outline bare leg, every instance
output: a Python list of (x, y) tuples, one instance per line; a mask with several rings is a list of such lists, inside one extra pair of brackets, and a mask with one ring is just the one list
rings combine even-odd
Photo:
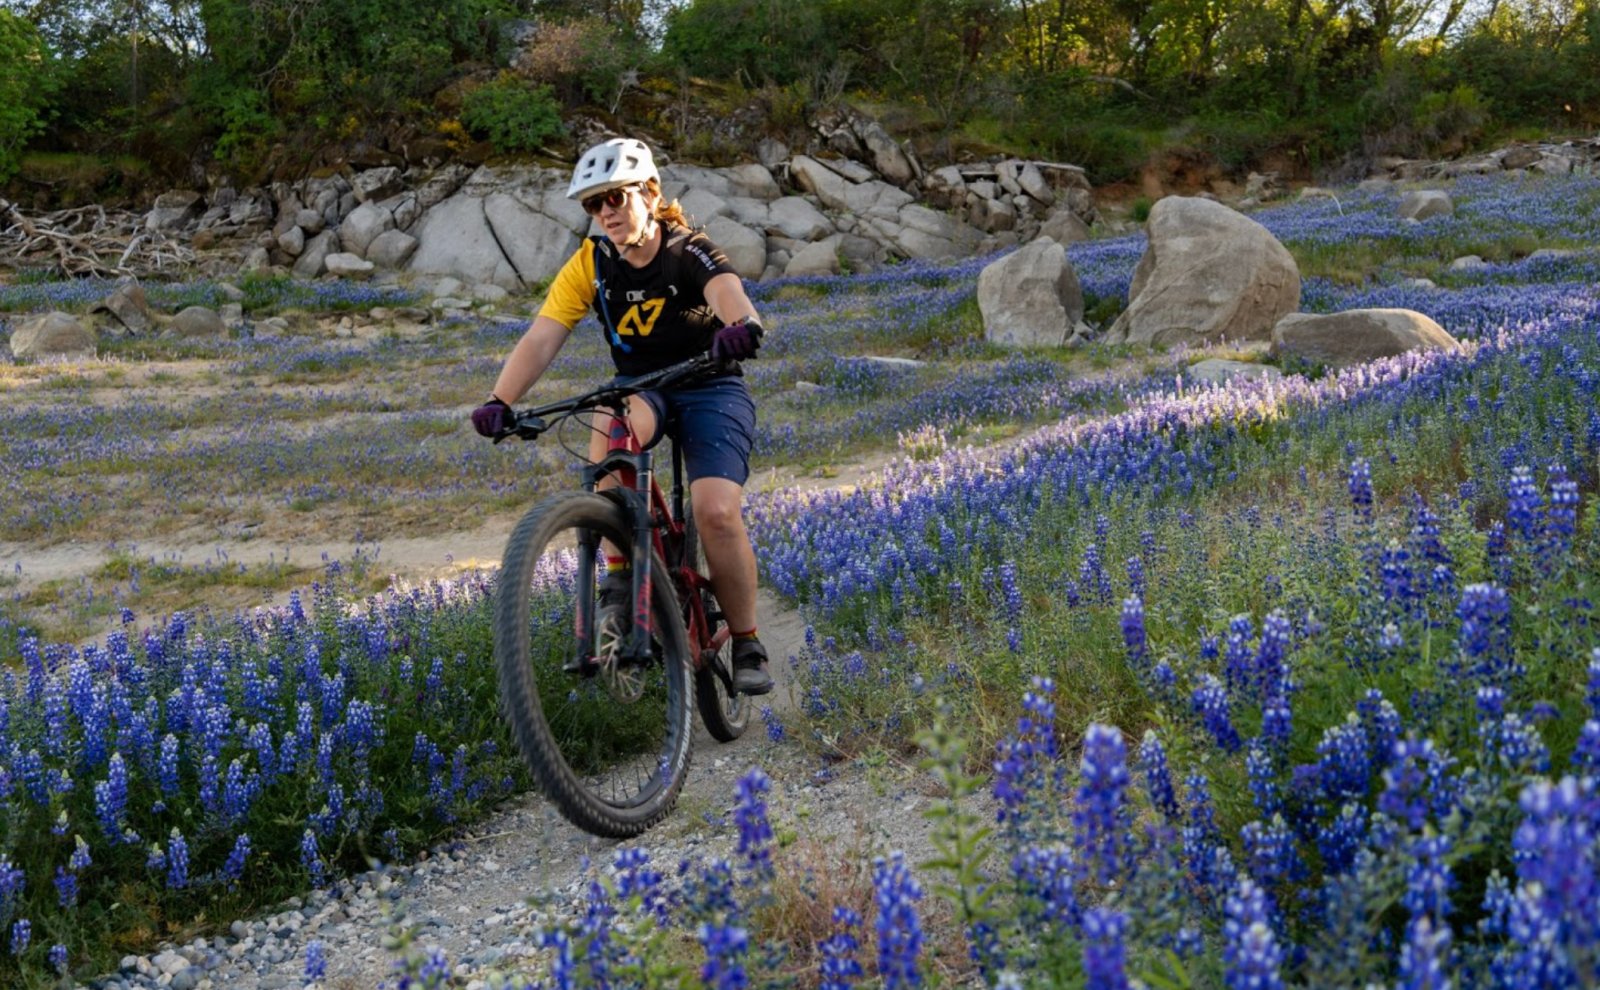
[(756, 627), (756, 561), (748, 534), (742, 519), (742, 486), (728, 479), (702, 478), (691, 482), (691, 503), (703, 550), (717, 598), (731, 630), (742, 632)]
[[(654, 410), (649, 404), (636, 396), (628, 398), (628, 418), (641, 446), (647, 445), (655, 435), (657, 426)], [(609, 450), (609, 438), (605, 430), (611, 418), (608, 412), (598, 412), (593, 421), (594, 429), (591, 433), (589, 456), (591, 464), (600, 461)], [(617, 480), (610, 475), (600, 479), (598, 487), (602, 490), (617, 487)], [(608, 541), (602, 541), (602, 553), (608, 556), (618, 556), (619, 550)]]

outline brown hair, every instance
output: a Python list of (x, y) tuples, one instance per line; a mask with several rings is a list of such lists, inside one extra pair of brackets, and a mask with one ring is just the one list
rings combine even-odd
[(680, 204), (676, 199), (669, 202), (663, 199), (659, 180), (655, 178), (646, 179), (645, 185), (648, 192), (658, 199), (653, 215), (655, 219), (686, 227), (691, 226), (689, 219), (684, 213)]

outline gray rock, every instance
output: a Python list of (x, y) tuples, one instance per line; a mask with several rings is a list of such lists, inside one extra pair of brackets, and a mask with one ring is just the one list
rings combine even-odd
[(388, 230), (376, 236), (367, 247), (366, 258), (381, 269), (400, 270), (416, 251), (418, 242), (416, 238), (399, 230)]
[(23, 321), (12, 334), (10, 348), (13, 356), (19, 359), (35, 359), (57, 357), (91, 355), (95, 352), (95, 339), (92, 333), (70, 314), (58, 311), (52, 311)]
[(325, 264), (328, 274), (344, 278), (361, 279), (371, 274), (375, 269), (375, 265), (353, 253), (340, 252), (328, 254), (325, 259)]
[(369, 245), (380, 234), (396, 227), (394, 218), (390, 211), (374, 202), (364, 202), (353, 210), (342, 222), (339, 229), (341, 243), (345, 251), (364, 258)]
[(978, 277), (977, 294), (986, 340), (1006, 346), (1038, 347), (1063, 345), (1084, 313), (1080, 283), (1062, 245), (1047, 238), (1040, 238), (987, 266)]
[(868, 119), (861, 119), (856, 122), (854, 129), (877, 172), (895, 186), (904, 186), (916, 179), (917, 171), (907, 153), (878, 122)]
[(1291, 314), (1278, 321), (1273, 330), (1273, 353), (1280, 358), (1297, 359), (1338, 368), (1399, 354), (1416, 349), (1453, 349), (1459, 346), (1456, 340), (1430, 317), (1412, 310), (1375, 308), (1351, 310), (1327, 315)]
[(286, 229), (277, 239), (277, 247), (290, 257), (297, 257), (303, 252), (305, 245), (305, 232), (298, 226), (293, 226)]
[(1448, 194), (1441, 190), (1426, 189), (1410, 191), (1402, 197), (1397, 211), (1400, 218), (1421, 221), (1436, 216), (1453, 214), (1453, 202)]
[(753, 279), (760, 275), (766, 264), (766, 240), (764, 235), (726, 218), (718, 217), (706, 225), (706, 234), (726, 255), (731, 266), (740, 276)]
[(474, 301), (482, 303), (500, 303), (510, 298), (510, 294), (506, 289), (491, 283), (482, 283), (471, 286), (469, 294)]
[(138, 334), (148, 331), (154, 322), (145, 292), (137, 280), (131, 277), (120, 278), (111, 293), (92, 308), (92, 312), (107, 312), (131, 333)]
[(1268, 340), (1278, 319), (1299, 309), (1301, 281), (1296, 262), (1282, 244), (1260, 224), (1221, 204), (1195, 197), (1167, 197), (1156, 203), (1147, 222), (1148, 246), (1137, 266), (1130, 287), (1130, 304), (1106, 333), (1110, 343), (1175, 344), (1200, 345), (1222, 341)]
[(403, 188), (401, 172), (397, 167), (387, 166), (368, 170), (358, 173), (351, 181), (351, 193), (358, 202), (365, 203), (372, 200), (382, 200), (398, 193)]
[(1488, 266), (1482, 256), (1472, 255), (1457, 257), (1447, 266), (1449, 271), (1467, 271), (1481, 269)]
[(145, 229), (152, 231), (167, 231), (182, 228), (198, 218), (204, 212), (205, 204), (201, 193), (191, 190), (172, 190), (158, 196), (144, 222)]
[(1056, 198), (1054, 192), (1037, 166), (1030, 162), (1023, 164), (1017, 175), (1017, 183), (1023, 193), (1045, 206), (1054, 205)]
[(324, 217), (318, 211), (303, 208), (294, 213), (294, 222), (303, 232), (313, 234), (321, 232), (325, 225)]
[(834, 233), (833, 223), (805, 198), (798, 196), (787, 196), (775, 200), (769, 204), (767, 212), (767, 231), (799, 240), (810, 241), (826, 237)]
[(1257, 363), (1217, 358), (1211, 358), (1197, 362), (1186, 369), (1184, 376), (1191, 381), (1220, 383), (1236, 377), (1277, 379), (1282, 377), (1282, 372), (1276, 367)]
[(1091, 235), (1088, 225), (1069, 209), (1061, 209), (1049, 215), (1040, 226), (1040, 234), (1065, 245), (1089, 240)]
[(176, 314), (168, 326), (168, 330), (172, 335), (184, 338), (224, 337), (227, 333), (226, 324), (219, 313), (207, 307), (201, 306), (190, 306)]
[(293, 267), (293, 273), (304, 280), (314, 278), (324, 273), (326, 257), (339, 250), (340, 244), (337, 232), (333, 230), (325, 230), (309, 239)]
[(823, 240), (807, 244), (794, 254), (784, 266), (783, 273), (786, 277), (836, 274), (840, 271), (839, 258), (839, 246), (842, 238), (836, 235)]

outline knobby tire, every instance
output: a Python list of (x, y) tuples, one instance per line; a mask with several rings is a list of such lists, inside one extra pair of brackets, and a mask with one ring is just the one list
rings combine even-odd
[[(646, 791), (621, 802), (598, 792), (570, 762), (546, 715), (546, 704), (560, 704), (556, 699), (542, 699), (536, 676), (536, 665), (550, 670), (550, 656), (536, 654), (533, 633), (536, 579), (542, 582), (540, 594), (549, 595), (550, 563), (540, 564), (547, 551), (569, 549), (579, 531), (592, 530), (612, 542), (624, 555), (632, 553), (633, 533), (625, 512), (614, 499), (599, 494), (575, 492), (561, 494), (533, 508), (519, 521), (508, 543), (496, 592), (494, 638), (502, 707), (513, 735), (540, 788), (570, 822), (595, 835), (622, 839), (643, 833), (670, 812), (686, 779), (692, 747), (692, 712), (688, 697), (692, 654), (668, 570), (658, 555), (653, 562), (653, 621), (665, 682), (665, 722), (656, 761), (658, 772), (645, 778)], [(566, 601), (551, 637), (565, 636), (569, 653), (575, 596)], [(581, 690), (595, 690), (593, 680), (574, 673), (555, 683), (570, 690), (569, 701)], [(620, 730), (625, 720), (638, 721), (621, 702), (612, 716)]]

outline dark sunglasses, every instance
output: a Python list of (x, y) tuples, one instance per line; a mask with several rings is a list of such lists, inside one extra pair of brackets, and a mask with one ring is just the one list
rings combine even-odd
[(600, 193), (584, 198), (581, 202), (582, 206), (586, 213), (592, 216), (597, 216), (603, 208), (608, 206), (614, 209), (621, 209), (627, 200), (628, 194), (637, 187), (631, 186), (625, 186)]

